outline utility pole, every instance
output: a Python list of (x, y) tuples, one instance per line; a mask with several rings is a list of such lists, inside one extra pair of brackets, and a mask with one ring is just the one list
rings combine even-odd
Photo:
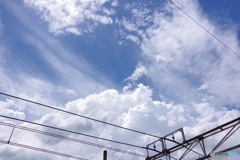
[(103, 153), (103, 160), (107, 160), (107, 150), (104, 150)]

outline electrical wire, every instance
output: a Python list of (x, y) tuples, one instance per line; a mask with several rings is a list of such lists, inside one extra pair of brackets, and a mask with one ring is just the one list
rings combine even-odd
[[(68, 130), (55, 127), (42, 124), (36, 123), (37, 122), (32, 122), (25, 120), (20, 119), (6, 116), (2, 115), (0, 115), (0, 117), (6, 118), (14, 120), (23, 122), (32, 124), (40, 126), (49, 128), (58, 130), (70, 133), (74, 133), (75, 134), (84, 136), (93, 138), (102, 140), (107, 141), (114, 143), (125, 145), (137, 148), (151, 150), (150, 148), (131, 144), (123, 142), (111, 140), (107, 139), (94, 136), (81, 133), (73, 131)], [(178, 142), (172, 140), (165, 137), (166, 138), (162, 138), (168, 141), (170, 141), (174, 143), (179, 144)], [(115, 151), (119, 152), (118, 151), (114, 149), (116, 148), (113, 148), (106, 146), (106, 149), (109, 149)], [(136, 156), (142, 157), (145, 156), (140, 154), (134, 153), (134, 154)], [(190, 149), (191, 151), (200, 155), (201, 155), (201, 154), (191, 149)], [(189, 148), (185, 146), (185, 148), (189, 149)], [(129, 153), (132, 155), (133, 155), (133, 154)], [(99, 146), (94, 146), (97, 147)]]
[(90, 159), (82, 158), (80, 157), (67, 154), (66, 154), (59, 152), (54, 151), (46, 149), (35, 147), (27, 145), (20, 144), (18, 143), (14, 143), (6, 141), (0, 140), (0, 143), (9, 145), (16, 146), (22, 148), (33, 150), (47, 153), (60, 156), (74, 159), (79, 160), (88, 160)]
[(131, 155), (145, 158), (147, 156), (140, 154), (139, 154), (132, 152), (120, 149), (107, 146), (94, 143), (73, 138), (68, 137), (57, 134), (52, 133), (39, 130), (27, 127), (21, 126), (16, 125), (4, 122), (0, 122), (0, 125), (11, 127), (16, 127), (14, 128), (20, 129), (22, 130), (31, 132), (40, 134), (49, 136), (70, 141), (84, 144), (100, 148), (111, 150), (113, 151), (122, 153)]
[[(143, 134), (154, 137), (160, 139), (164, 139), (172, 142), (177, 143), (165, 137), (165, 138), (157, 136), (143, 132), (120, 126), (106, 122), (91, 118), (67, 111), (44, 104), (37, 102), (33, 101), (23, 98), (12, 95), (6, 93), (0, 92), (0, 94), (17, 99), (35, 104), (48, 108), (50, 108), (54, 110), (59, 110), (57, 111), (63, 112), (77, 116), (88, 119), (94, 121), (102, 123), (116, 127), (127, 130), (142, 134)], [(55, 127), (46, 125), (28, 121), (15, 118), (2, 115), (0, 115), (0, 117), (8, 118), (11, 119), (24, 122), (33, 124), (38, 125), (45, 127), (46, 127), (59, 130), (76, 134), (93, 138), (102, 140), (107, 141), (114, 143), (116, 143), (133, 147), (137, 148), (146, 149), (151, 149), (149, 148), (140, 146), (127, 143), (103, 138), (98, 137), (81, 133), (73, 131), (65, 130), (67, 129), (62, 129)], [(194, 152), (197, 152), (193, 150), (191, 150)]]
[(34, 122), (29, 121), (16, 118), (2, 115), (0, 113), (0, 117), (1, 117), (14, 120), (23, 122), (36, 125), (49, 128), (57, 130), (66, 132), (75, 134), (84, 136), (96, 139), (107, 141), (114, 143), (120, 144), (133, 147), (137, 148), (146, 149), (146, 147), (144, 147), (140, 146), (127, 143), (113, 140), (108, 139), (104, 138), (102, 138), (95, 136), (82, 133), (78, 132), (65, 129), (60, 128), (47, 125)]
[(161, 137), (151, 134), (140, 131), (137, 130), (124, 127), (118, 125), (103, 121), (96, 119), (86, 116), (75, 113), (61, 109), (48, 105), (41, 103), (30, 100), (16, 96), (2, 92), (0, 92), (0, 94), (6, 96), (20, 100), (31, 103), (36, 104), (40, 106), (48, 108), (62, 112), (70, 114), (76, 116), (87, 119), (93, 121), (101, 123), (115, 127), (130, 131), (137, 133), (146, 135), (157, 138), (161, 138)]
[(236, 52), (233, 50), (227, 45), (212, 33), (197, 21), (193, 18), (187, 13), (177, 5), (171, 0), (168, 1), (171, 3), (178, 9), (183, 13), (194, 22), (204, 30), (215, 39), (230, 51), (238, 57), (240, 58), (240, 55)]

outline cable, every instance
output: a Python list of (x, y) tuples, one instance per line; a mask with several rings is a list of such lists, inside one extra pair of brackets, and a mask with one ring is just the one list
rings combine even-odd
[(104, 138), (102, 138), (86, 134), (78, 132), (65, 129), (60, 128), (47, 125), (34, 122), (29, 121), (16, 118), (2, 115), (0, 113), (0, 117), (6, 118), (19, 121), (32, 124), (40, 126), (49, 128), (62, 131), (75, 134), (84, 136), (89, 137), (96, 139), (107, 141), (114, 143), (116, 143), (129, 146), (137, 148), (146, 149), (146, 147), (144, 147), (140, 146), (127, 143), (113, 140), (108, 139)]
[[(143, 134), (157, 138), (162, 139), (163, 139), (162, 137), (157, 136), (147, 133), (139, 131), (133, 129), (127, 128), (113, 124), (106, 122), (95, 119), (85, 116), (74, 113), (68, 111), (53, 107), (49, 105), (47, 105), (37, 102), (26, 99), (12, 95), (6, 93), (0, 92), (0, 94), (11, 97), (17, 99), (21, 100), (35, 104), (48, 108), (49, 108), (63, 112), (74, 115), (80, 117), (88, 119), (94, 121), (102, 123), (116, 127), (127, 130), (142, 134)], [(120, 144), (143, 149), (150, 149), (145, 147), (144, 147), (127, 143), (113, 140), (105, 139), (107, 138), (102, 138), (94, 136), (81, 133), (73, 131), (70, 131), (68, 130), (55, 127), (46, 125), (28, 121), (15, 118), (2, 115), (0, 115), (0, 117), (2, 117), (7, 118), (24, 122), (29, 123), (46, 127), (63, 131), (72, 133), (89, 137), (102, 140)], [(163, 138), (166, 140), (171, 141), (171, 140), (170, 140), (166, 138)]]
[(45, 135), (58, 138), (74, 142), (76, 142), (92, 146), (100, 148), (102, 148), (110, 150), (117, 152), (118, 152), (131, 155), (145, 158), (147, 156), (140, 154), (139, 154), (132, 152), (111, 147), (90, 142), (85, 141), (77, 139), (64, 136), (57, 134), (52, 133), (39, 130), (31, 128), (20, 126), (4, 122), (0, 122), (0, 125), (2, 125), (10, 127), (14, 127), (18, 129), (20, 129), (26, 131), (37, 133), (44, 135)]
[[(36, 125), (41, 126), (58, 130), (67, 132), (72, 133), (89, 137), (97, 139), (99, 139), (115, 143), (126, 145), (137, 148), (151, 150), (150, 148), (134, 145), (122, 142), (111, 140), (103, 138), (101, 138), (77, 132), (68, 130), (55, 127), (49, 126), (42, 124), (37, 123), (19, 119), (17, 118), (10, 117), (2, 115), (0, 115), (0, 117), (6, 118), (10, 119), (24, 122)], [(89, 144), (94, 146), (97, 147), (101, 146), (101, 148), (104, 145), (94, 144), (90, 144), (90, 142), (86, 142), (78, 140), (78, 142), (86, 144)], [(125, 154), (128, 154), (136, 156), (142, 157), (145, 156), (140, 154), (134, 153), (132, 154), (132, 152), (127, 151), (125, 152), (130, 152)], [(112, 150), (118, 152), (119, 152), (119, 149), (114, 148), (106, 146), (105, 145), (106, 149)], [(164, 139), (172, 142), (177, 144), (181, 144), (177, 142), (172, 140), (165, 137)], [(191, 149), (190, 150), (197, 154), (201, 155), (201, 154)], [(69, 138), (68, 140), (72, 139), (71, 138), (62, 136), (60, 135), (61, 137), (65, 139), (65, 138)], [(49, 133), (49, 137), (50, 136), (55, 134)], [(8, 126), (13, 126), (13, 124), (9, 124)], [(30, 129), (32, 130), (27, 130), (30, 131), (34, 131), (34, 129)], [(4, 123), (7, 124), (4, 122), (0, 122), (0, 124)], [(185, 148), (189, 149), (188, 147), (184, 146)], [(18, 127), (20, 129), (24, 127)], [(121, 150), (123, 151), (122, 153), (126, 151)], [(42, 132), (41, 130), (40, 132)], [(57, 134), (56, 136), (58, 136)], [(59, 136), (58, 138), (60, 138)]]
[(89, 117), (85, 116), (75, 113), (71, 112), (61, 109), (48, 105), (37, 102), (23, 98), (16, 96), (1, 92), (0, 93), (2, 95), (3, 95), (17, 99), (28, 102), (42, 106), (48, 108), (62, 112), (70, 114), (76, 116), (90, 120), (101, 123), (112, 126), (123, 129), (128, 130), (133, 132), (142, 134), (157, 138), (161, 138), (161, 137), (151, 134), (140, 131), (139, 131), (132, 129), (124, 127), (118, 125), (103, 121)]
[[(172, 140), (165, 138), (157, 136), (150, 134), (135, 130), (123, 127), (117, 125), (102, 121), (88, 117), (84, 116), (74, 113), (57, 108), (47, 105), (37, 102), (26, 99), (19, 97), (11, 95), (6, 93), (0, 92), (0, 94), (14, 98), (28, 102), (42, 106), (56, 110), (70, 114), (84, 118), (95, 121), (109, 125), (123, 129), (124, 129), (138, 133), (144, 134), (150, 136), (161, 139), (164, 139), (170, 141)], [(99, 139), (107, 141), (114, 143), (116, 143), (126, 145), (133, 147), (144, 149), (149, 149), (149, 148), (136, 145), (134, 145), (122, 142), (111, 140), (94, 136), (81, 133), (58, 128), (57, 127), (49, 126), (42, 124), (37, 123), (19, 119), (6, 116), (2, 115), (0, 115), (0, 117), (2, 117), (7, 118), (24, 122), (29, 123), (46, 127), (63, 131), (68, 132), (85, 136), (97, 139)]]
[(17, 143), (11, 143), (13, 142), (8, 143), (7, 141), (0, 140), (0, 143), (5, 144), (6, 144), (19, 147), (22, 148), (24, 148), (38, 151), (47, 153), (56, 155), (60, 156), (74, 159), (79, 160), (90, 160), (88, 159), (79, 157), (67, 154), (62, 153), (60, 152), (56, 152), (54, 151), (41, 148), (39, 148), (31, 146), (21, 144)]
[(171, 0), (168, 1), (171, 3), (178, 9), (183, 13), (194, 22), (198, 25), (209, 34), (215, 39), (228, 49), (230, 51), (234, 54), (240, 58), (240, 55), (233, 50), (229, 47), (222, 41), (218, 38), (212, 33), (208, 30), (202, 25), (193, 18), (178, 6)]

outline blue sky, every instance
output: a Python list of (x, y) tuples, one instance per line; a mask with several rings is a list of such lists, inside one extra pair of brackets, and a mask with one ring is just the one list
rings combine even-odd
[[(190, 137), (229, 120), (240, 115), (240, 96), (240, 58), (225, 47), (170, 3), (166, 1), (149, 1), (91, 0), (87, 1), (81, 0), (66, 1), (62, 0), (35, 0), (14, 0), (12, 1), (0, 1), (0, 8), (0, 91), (63, 108), (81, 114), (124, 126), (163, 135), (180, 127), (186, 127)], [(201, 0), (197, 1), (183, 0), (173, 0), (176, 4), (234, 51), (240, 55), (240, 17), (239, 10), (240, 2), (236, 0), (221, 0), (215, 1)], [(1, 102), (2, 108), (0, 113), (12, 116), (59, 126), (58, 121), (64, 123), (67, 128), (77, 125), (77, 120), (38, 107), (1, 96)], [(132, 134), (117, 132), (113, 129), (105, 126), (97, 126), (92, 122), (80, 121), (88, 128), (87, 133), (116, 138), (122, 134), (126, 136), (119, 139), (145, 145), (153, 139), (142, 136), (133, 136)], [(91, 159), (98, 157), (101, 151), (89, 155)], [(0, 146), (0, 154), (5, 157), (4, 146)], [(86, 153), (91, 150), (90, 146), (85, 148)], [(152, 127), (149, 123), (156, 125), (160, 127)], [(143, 154), (146, 152), (132, 149)], [(111, 155), (119, 158), (123, 155)], [(16, 150), (8, 151), (13, 154)], [(28, 155), (30, 160), (33, 153)], [(55, 145), (61, 149), (61, 145)], [(87, 157), (84, 152), (82, 156)], [(42, 145), (39, 138), (39, 145)]]

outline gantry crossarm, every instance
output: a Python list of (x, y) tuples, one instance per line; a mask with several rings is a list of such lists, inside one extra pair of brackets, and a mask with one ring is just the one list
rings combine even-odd
[[(157, 160), (157, 159), (162, 157), (166, 157), (167, 160), (169, 159), (177, 159), (173, 157), (170, 156), (173, 152), (186, 148), (186, 150), (183, 155), (179, 158), (177, 158), (178, 159), (182, 159), (190, 152), (194, 152), (199, 155), (199, 160), (202, 159), (211, 158), (210, 153), (216, 150), (221, 145), (231, 136), (240, 128), (240, 117), (239, 117), (235, 119), (219, 126), (199, 135), (188, 140), (185, 140), (184, 132), (182, 132), (184, 139), (183, 137), (183, 142), (179, 143), (177, 141), (176, 143), (173, 147), (167, 148), (166, 144), (164, 144), (164, 143), (166, 139), (162, 138), (147, 145), (147, 150), (151, 151), (154, 150), (157, 152), (156, 155), (150, 156), (147, 157), (146, 160)], [(208, 138), (226, 130), (229, 129), (231, 129), (230, 130), (209, 153), (207, 152), (205, 147), (204, 140)], [(161, 151), (150, 148), (150, 145), (152, 145), (158, 141), (159, 141), (161, 142), (163, 146)], [(199, 153), (193, 150), (196, 145), (197, 145), (199, 144), (202, 150), (202, 153)], [(239, 147), (240, 147), (239, 143), (238, 145), (229, 148), (222, 151), (227, 151), (235, 149)], [(177, 130), (172, 133), (168, 134), (166, 137), (180, 130)]]

